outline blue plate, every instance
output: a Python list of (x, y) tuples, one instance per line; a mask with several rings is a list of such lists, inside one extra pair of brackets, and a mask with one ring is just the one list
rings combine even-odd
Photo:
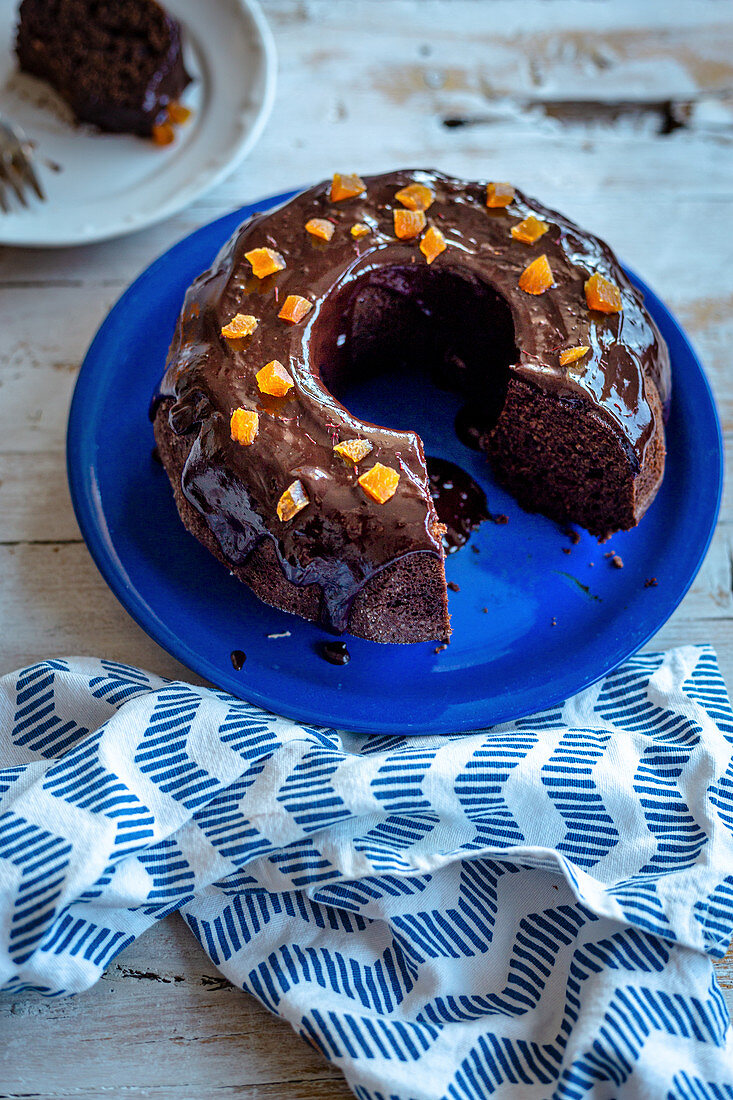
[[(125, 608), (160, 645), (219, 687), (279, 713), (305, 721), (361, 731), (402, 734), (467, 730), (511, 719), (556, 704), (604, 675), (643, 645), (669, 617), (689, 587), (703, 559), (715, 526), (722, 487), (722, 438), (712, 396), (702, 368), (678, 323), (654, 294), (632, 275), (670, 348), (674, 370), (673, 400), (668, 429), (668, 467), (662, 488), (640, 526), (602, 546), (584, 532), (575, 547), (549, 519), (524, 513), (493, 481), (484, 459), (458, 442), (451, 427), (458, 402), (442, 391), (435, 402), (413, 387), (391, 386), (392, 399), (378, 387), (354, 389), (347, 398), (352, 411), (397, 428), (417, 428), (429, 452), (457, 462), (484, 485), (492, 512), (508, 515), (507, 525), (483, 524), (466, 547), (447, 559), (447, 575), (460, 589), (449, 594), (454, 636), (449, 648), (436, 654), (434, 644), (384, 645), (346, 637), (352, 661), (344, 667), (330, 665), (318, 653), (318, 643), (328, 638), (320, 628), (262, 604), (186, 532), (177, 515), (167, 477), (151, 456), (154, 441), (147, 413), (186, 289), (244, 218), (283, 199), (277, 196), (219, 219), (180, 242), (145, 271), (115, 305), (96, 336), (80, 372), (71, 409), (67, 445), (70, 488), (78, 521), (96, 565)], [(624, 569), (613, 568), (605, 554), (610, 548), (622, 557)], [(236, 672), (229, 655), (244, 650), (247, 662)], [(654, 576), (658, 586), (644, 586)]]

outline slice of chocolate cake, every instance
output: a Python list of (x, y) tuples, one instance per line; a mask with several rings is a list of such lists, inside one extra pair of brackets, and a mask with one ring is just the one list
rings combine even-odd
[(177, 101), (190, 80), (182, 59), (180, 26), (153, 0), (22, 0), (16, 47), (21, 69), (45, 80), (68, 102), (77, 118), (107, 131), (129, 132), (148, 137), (169, 121), (169, 106)]

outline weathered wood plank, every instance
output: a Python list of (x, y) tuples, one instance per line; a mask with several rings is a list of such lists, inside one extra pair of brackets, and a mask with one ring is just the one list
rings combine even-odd
[[(185, 675), (183, 668), (150, 640), (122, 608), (100, 577), (83, 543), (62, 544), (25, 543), (0, 546), (0, 576), (4, 577), (0, 593), (0, 621), (14, 624), (13, 630), (4, 631), (0, 639), (0, 668), (5, 671), (36, 659), (41, 655), (95, 654), (139, 664), (163, 675)], [(731, 590), (731, 525), (720, 526), (706, 561), (689, 593), (670, 621), (676, 627), (685, 624), (699, 636), (686, 640), (711, 641), (722, 646), (722, 659), (727, 662), (728, 645), (733, 645), (733, 594)], [(602, 557), (596, 567), (603, 568)]]
[[(678, 203), (683, 196), (730, 197), (733, 185), (721, 144), (727, 140), (733, 120), (725, 94), (731, 85), (731, 23), (721, 6), (684, 3), (671, 6), (618, 4), (604, 6), (554, 2), (551, 21), (541, 4), (481, 3), (318, 3), (268, 4), (281, 56), (279, 95), (271, 124), (248, 164), (177, 219), (126, 240), (79, 250), (30, 254), (8, 249), (0, 260), (0, 276), (11, 282), (32, 277), (49, 282), (79, 279), (122, 286), (172, 239), (215, 214), (248, 199), (322, 177), (334, 169), (334, 148), (346, 162), (365, 171), (407, 163), (429, 163), (466, 173), (495, 167), (573, 214), (581, 202), (595, 203), (601, 217), (604, 205), (651, 193), (657, 200)], [(651, 125), (644, 123), (593, 121), (592, 105), (612, 105), (621, 100), (650, 105)], [(698, 105), (685, 124), (661, 138), (656, 132), (660, 106), (676, 101)], [(586, 120), (548, 116), (542, 103), (585, 103)], [(446, 128), (444, 118), (482, 118), (487, 124)], [(305, 78), (309, 110), (292, 109), (301, 102)]]
[[(32, 994), (0, 996), (0, 1098), (37, 1097), (47, 1100), (90, 1100), (106, 1093), (163, 1100), (182, 1096), (194, 1100), (211, 1095), (262, 1100), (267, 1097), (289, 1100), (336, 1100), (349, 1095), (341, 1075), (281, 1021), (273, 1017), (258, 1002), (223, 979), (178, 916), (154, 926), (116, 959), (96, 986), (78, 997), (49, 1000)], [(69, 1060), (69, 1043), (75, 1047), (77, 1056)]]
[(81, 535), (73, 513), (63, 457), (58, 451), (39, 451), (31, 453), (0, 452), (0, 544), (34, 541), (55, 542), (79, 541)]
[(51, 655), (102, 655), (146, 668), (163, 676), (199, 680), (151, 640), (121, 607), (98, 573), (83, 543), (55, 544), (50, 545), (27, 543), (0, 547), (0, 572), (2, 576), (0, 621), (14, 627), (4, 630), (0, 645), (0, 666), (3, 672)]
[[(114, 985), (106, 980), (83, 996), (87, 1004), (76, 1019), (77, 1045), (86, 1077), (102, 1082), (108, 1090), (135, 1088), (157, 1089), (170, 1087), (172, 1081), (189, 1090), (206, 1088), (214, 1079), (219, 1087), (270, 1084), (291, 1080), (302, 1084), (327, 1081), (336, 1075), (323, 1058), (296, 1036), (286, 1023), (262, 1019), (267, 1014), (242, 993), (231, 989), (200, 995), (184, 983), (170, 984), (148, 983), (144, 993), (147, 1009), (142, 1012), (139, 997), (119, 999)], [(54, 1020), (56, 1041), (48, 1042), (48, 1021), (40, 1014), (13, 1018), (3, 1041), (3, 1089), (22, 1093), (31, 1087), (43, 1096), (56, 1096), (59, 1064), (63, 1062), (65, 1049), (64, 1028), (74, 1024), (67, 1018)], [(25, 1053), (42, 1043), (47, 1055), (40, 1064), (34, 1059), (31, 1078), (28, 1074)], [(274, 1067), (268, 1058), (275, 1044), (279, 1049)], [(109, 1043), (114, 1042), (115, 1058), (109, 1058)]]
[[(230, 1096), (258, 1100), (337, 1100), (350, 1094), (338, 1071), (329, 1066), (282, 1022), (270, 1016), (257, 1002), (222, 979), (178, 917), (169, 919), (155, 927), (118, 957), (95, 988), (76, 998), (48, 1001), (32, 995), (0, 998), (0, 1097), (88, 1100), (106, 1092), (165, 1100), (202, 1095)], [(733, 1007), (733, 954), (715, 966), (728, 1004)], [(58, 1070), (66, 1064), (70, 1038), (76, 1046), (79, 1072), (73, 1078)], [(42, 1068), (25, 1069), (29, 1049), (41, 1055)], [(113, 1043), (115, 1052), (113, 1066), (108, 1052)]]

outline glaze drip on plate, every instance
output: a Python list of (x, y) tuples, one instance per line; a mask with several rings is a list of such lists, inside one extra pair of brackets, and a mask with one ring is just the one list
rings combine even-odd
[(427, 461), (431, 495), (440, 522), (444, 525), (443, 544), (446, 554), (452, 554), (465, 545), (474, 530), (482, 523), (491, 518), (485, 493), (475, 480), (456, 463), (429, 455)]

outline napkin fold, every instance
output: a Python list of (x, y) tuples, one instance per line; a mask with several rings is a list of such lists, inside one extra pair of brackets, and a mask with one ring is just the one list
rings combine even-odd
[(482, 1100), (486, 1098), (733, 1098), (733, 1046), (729, 1017), (709, 959), (724, 955), (733, 934), (733, 713), (711, 648), (684, 647), (636, 658), (562, 706), (486, 730), (454, 736), (363, 736), (286, 720), (218, 691), (169, 681), (115, 662), (84, 658), (50, 659), (0, 679), (0, 988), (56, 995), (79, 992), (94, 983), (110, 960), (155, 921), (176, 909), (225, 977), (254, 995), (341, 1068), (359, 1100)]

